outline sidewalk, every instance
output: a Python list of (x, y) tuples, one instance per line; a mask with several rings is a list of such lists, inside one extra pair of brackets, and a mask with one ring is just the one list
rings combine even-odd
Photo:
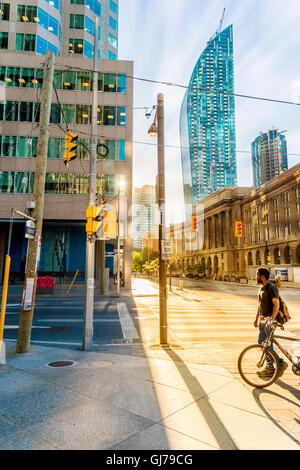
[[(0, 449), (42, 449), (147, 450), (215, 450), (220, 449), (263, 450), (300, 450), (299, 420), (289, 414), (289, 426), (284, 425), (284, 418), (273, 414), (277, 407), (286, 416), (289, 405), (299, 411), (298, 393), (287, 384), (284, 401), (280, 390), (255, 390), (246, 387), (236, 375), (234, 366), (236, 350), (221, 345), (203, 344), (197, 349), (183, 349), (178, 346), (171, 349), (163, 349), (149, 342), (153, 329), (153, 322), (150, 318), (138, 324), (141, 340), (140, 344), (114, 344), (102, 347), (95, 345), (92, 352), (38, 346), (34, 345), (28, 354), (15, 354), (15, 343), (7, 342), (6, 364), (0, 366)], [(158, 294), (157, 288), (145, 280), (139, 280), (133, 287), (130, 305), (138, 305), (139, 297)], [(74, 364), (64, 367), (50, 367), (49, 362), (70, 361)]]
[[(243, 449), (300, 449), (299, 444), (287, 430), (256, 403), (251, 394), (224, 367), (193, 363), (183, 358), (180, 350), (155, 350), (153, 355), (146, 347), (146, 357), (139, 356), (135, 345), (125, 347), (115, 346), (112, 352), (106, 351), (83, 352), (36, 346), (26, 355), (15, 355), (14, 346), (8, 345), (7, 364), (0, 366), (0, 449), (85, 449), (144, 450)], [(50, 361), (73, 361), (70, 367), (48, 367)]]

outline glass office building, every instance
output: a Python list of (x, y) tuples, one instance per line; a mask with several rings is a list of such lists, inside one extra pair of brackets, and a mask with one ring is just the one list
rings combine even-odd
[[(12, 204), (17, 204), (17, 208), (24, 211), (27, 203), (32, 199), (39, 128), (41, 94), (43, 82), (43, 62), (47, 49), (55, 53), (54, 78), (50, 119), (40, 266), (39, 275), (52, 275), (59, 279), (71, 277), (79, 269), (77, 279), (83, 280), (85, 275), (86, 221), (86, 208), (89, 203), (89, 182), (92, 124), (93, 60), (94, 56), (95, 20), (98, 16), (98, 43), (97, 52), (99, 59), (97, 121), (97, 150), (104, 144), (109, 150), (103, 162), (100, 149), (97, 158), (96, 193), (102, 193), (116, 209), (120, 183), (124, 183), (128, 209), (124, 213), (128, 214), (132, 203), (132, 135), (133, 83), (126, 77), (134, 75), (132, 61), (118, 61), (118, 24), (119, 0), (29, 0), (22, 2), (15, 0), (6, 0), (0, 7), (0, 197), (0, 283), (3, 278), (4, 259), (7, 251)], [(27, 252), (27, 240), (24, 236), (25, 220), (16, 215), (13, 225), (10, 249), (11, 259), (11, 278), (18, 282), (22, 277), (22, 260)], [(131, 217), (128, 216), (124, 230), (128, 228), (128, 238), (121, 240), (125, 285), (130, 286), (131, 272)], [(78, 135), (77, 157), (67, 168), (63, 161), (66, 129)], [(113, 275), (113, 258), (116, 239), (106, 241), (106, 266)], [(96, 243), (95, 264), (96, 279), (98, 283), (101, 258), (100, 246)]]
[(259, 135), (251, 144), (251, 157), (252, 179), (252, 184), (254, 187), (258, 187), (288, 169), (287, 152), (287, 147), (286, 138), (284, 134), (276, 129), (273, 129)]
[(181, 106), (180, 121), (181, 154), (184, 194), (186, 212), (191, 212), (192, 206), (208, 195), (225, 187), (235, 187), (237, 183), (236, 154), (235, 118), (234, 85), (233, 42), (233, 29), (231, 25), (212, 38), (208, 43), (195, 66)]
[(56, 56), (63, 55), (79, 55), (83, 57), (94, 58), (95, 17), (98, 17), (98, 58), (116, 60), (118, 56), (118, 19), (119, 9), (118, 0), (32, 0), (30, 5), (14, 0), (8, 0), (0, 5), (0, 19), (1, 23), (0, 42), (0, 50), (34, 52), (41, 55), (45, 55), (47, 49), (53, 51)]

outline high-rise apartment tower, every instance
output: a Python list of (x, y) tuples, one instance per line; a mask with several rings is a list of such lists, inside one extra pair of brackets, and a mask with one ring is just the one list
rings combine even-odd
[(146, 185), (141, 188), (135, 188), (133, 192), (133, 249), (142, 249), (142, 245), (143, 235), (148, 234), (154, 229), (155, 219), (156, 197), (156, 187), (152, 185)]
[(219, 190), (226, 186), (235, 187), (237, 183), (236, 154), (235, 119), (234, 84), (233, 41), (233, 29), (232, 25), (217, 33), (208, 43), (195, 66), (186, 92), (181, 107), (180, 121), (181, 155), (186, 215), (190, 214), (192, 206), (211, 193)]
[(287, 144), (285, 135), (276, 129), (273, 129), (261, 134), (251, 143), (251, 156), (252, 178), (252, 183), (254, 187), (258, 187), (288, 169), (287, 152)]

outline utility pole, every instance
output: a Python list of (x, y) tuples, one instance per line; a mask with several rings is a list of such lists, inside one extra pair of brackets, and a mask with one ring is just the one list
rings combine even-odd
[[(85, 284), (85, 303), (84, 326), (82, 350), (88, 351), (92, 349), (93, 339), (93, 318), (94, 296), (95, 242), (94, 236), (87, 236), (86, 245), (86, 261)], [(89, 185), (89, 205), (94, 207), (96, 198), (96, 171), (97, 149), (97, 117), (98, 95), (98, 19), (96, 15), (95, 20), (94, 56), (93, 65), (93, 90), (92, 113), (91, 136), (90, 168)]]
[(166, 275), (166, 265), (165, 260), (162, 259), (162, 241), (165, 235), (165, 175), (164, 152), (164, 95), (160, 92), (157, 96), (157, 126), (158, 160), (158, 200), (160, 213), (159, 232), (159, 293), (160, 315), (160, 344), (165, 345), (168, 343), (167, 335), (168, 337), (167, 312), (167, 298)]
[[(29, 239), (27, 264), (23, 299), (27, 295), (29, 299), (29, 305), (28, 309), (24, 310), (24, 301), (22, 305), (16, 349), (16, 353), (25, 353), (29, 351), (33, 316), (36, 290), (37, 270), (37, 265), (40, 246), (40, 239), (42, 231), (42, 227), (44, 206), (45, 178), (46, 174), (50, 116), (52, 96), (54, 64), (54, 55), (52, 51), (47, 51), (44, 66), (44, 74), (42, 91), (40, 109), (39, 133), (38, 140), (33, 193), (33, 199), (35, 203), (35, 208), (33, 212), (33, 216), (36, 220), (36, 231), (34, 239)], [(27, 283), (28, 277), (32, 279), (32, 291), (26, 293), (26, 289), (30, 285)]]

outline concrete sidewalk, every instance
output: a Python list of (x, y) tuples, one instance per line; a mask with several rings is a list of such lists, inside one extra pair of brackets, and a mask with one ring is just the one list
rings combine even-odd
[[(0, 449), (74, 449), (152, 450), (278, 449), (300, 449), (300, 444), (293, 435), (259, 405), (248, 390), (224, 367), (202, 364), (186, 351), (156, 348), (138, 345), (114, 345), (110, 347), (98, 347), (92, 352), (86, 352), (38, 346), (34, 346), (28, 354), (15, 354), (15, 344), (7, 342), (7, 355), (6, 364), (0, 366)], [(65, 367), (49, 367), (49, 363), (55, 361), (72, 361), (73, 365)]]
[[(246, 387), (236, 373), (236, 356), (241, 345), (236, 344), (236, 351), (232, 345), (203, 343), (196, 349), (183, 349), (178, 345), (166, 350), (153, 344), (153, 319), (148, 319), (138, 323), (141, 342), (130, 344), (95, 345), (92, 352), (34, 345), (28, 354), (15, 354), (15, 342), (6, 342), (6, 364), (0, 364), (0, 450), (54, 449), (135, 450), (203, 450), (230, 449), (299, 450), (299, 392), (292, 386), (299, 377), (293, 376), (289, 382), (271, 390), (254, 390), (250, 387)], [(133, 292), (122, 290), (122, 296), (129, 296), (136, 305), (143, 296), (158, 296), (158, 288), (145, 279), (133, 280)], [(50, 367), (49, 363), (55, 361), (72, 361), (71, 365), (64, 367)], [(274, 407), (280, 414), (273, 413)]]

